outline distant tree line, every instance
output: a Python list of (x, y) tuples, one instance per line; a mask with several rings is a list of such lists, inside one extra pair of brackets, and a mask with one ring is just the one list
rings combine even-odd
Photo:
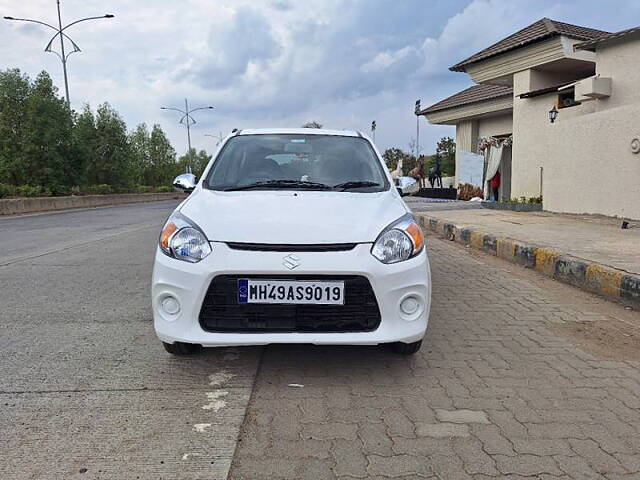
[(130, 133), (120, 115), (107, 103), (100, 104), (95, 112), (87, 104), (80, 113), (71, 110), (60, 96), (49, 75), (44, 70), (33, 81), (17, 69), (0, 70), (0, 197), (79, 194), (84, 193), (120, 193), (170, 190), (172, 179), (189, 165), (198, 177), (211, 157), (203, 150), (197, 153), (195, 149), (178, 158), (174, 149), (161, 127), (156, 124), (151, 129), (143, 122)]
[[(433, 167), (437, 158), (440, 157), (443, 177), (455, 175), (455, 156), (456, 146), (454, 140), (449, 137), (443, 137), (438, 141), (435, 155), (419, 155), (425, 159), (423, 176), (427, 177), (429, 168)], [(408, 153), (397, 147), (386, 149), (383, 154), (383, 158), (388, 168), (392, 171), (396, 169), (400, 159), (403, 159), (403, 173), (406, 175), (417, 166), (417, 159), (414, 154)]]

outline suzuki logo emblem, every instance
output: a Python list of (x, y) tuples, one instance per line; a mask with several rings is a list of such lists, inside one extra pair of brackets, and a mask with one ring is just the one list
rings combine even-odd
[(300, 259), (296, 256), (292, 254), (288, 255), (283, 258), (283, 265), (290, 270), (292, 270), (300, 266)]

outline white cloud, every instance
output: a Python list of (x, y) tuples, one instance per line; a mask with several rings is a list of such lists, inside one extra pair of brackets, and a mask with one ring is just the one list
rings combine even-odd
[[(395, 145), (406, 148), (410, 137), (415, 135), (414, 99), (420, 98), (425, 106), (469, 85), (466, 75), (448, 72), (446, 68), (543, 16), (611, 30), (629, 27), (634, 13), (640, 13), (638, 0), (612, 0), (604, 14), (597, 0), (472, 0), (218, 0), (121, 0), (110, 2), (99, 0), (63, 0), (64, 20), (112, 12), (117, 18), (76, 25), (68, 31), (83, 50), (69, 59), (70, 87), (73, 107), (110, 101), (133, 128), (138, 122), (161, 123), (180, 152), (186, 148), (186, 136), (175, 115), (159, 110), (160, 105), (181, 106), (187, 96), (193, 106), (213, 104), (217, 109), (196, 114), (197, 123), (192, 132), (194, 146), (211, 148), (214, 141), (203, 134), (229, 130), (234, 127), (298, 125), (313, 118), (328, 126), (368, 129), (373, 118), (378, 122), (377, 141), (383, 147)], [(49, 37), (46, 28), (4, 22), (0, 31), (0, 68), (19, 67), (33, 77), (43, 68), (49, 71), (57, 85), (63, 85), (59, 59), (42, 51)], [(55, 22), (55, 4), (50, 0), (0, 0), (0, 13)], [(428, 126), (423, 120), (421, 135), (425, 151), (433, 151), (437, 137), (454, 132), (451, 127)]]
[(361, 70), (364, 73), (377, 72), (389, 69), (390, 67), (407, 58), (410, 54), (415, 53), (415, 48), (412, 46), (407, 46), (395, 51), (386, 51), (378, 53), (372, 60), (362, 65)]

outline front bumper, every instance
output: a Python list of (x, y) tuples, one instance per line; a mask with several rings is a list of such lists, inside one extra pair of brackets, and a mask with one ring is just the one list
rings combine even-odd
[[(193, 264), (173, 259), (165, 255), (158, 249), (156, 253), (152, 282), (152, 303), (155, 331), (161, 340), (168, 343), (180, 342), (200, 344), (206, 346), (257, 345), (277, 343), (292, 343), (368, 345), (395, 342), (411, 343), (422, 339), (427, 328), (431, 296), (431, 284), (429, 262), (425, 251), (410, 260), (391, 265), (384, 265), (370, 254), (371, 244), (359, 244), (351, 251), (325, 252), (295, 252), (301, 264), (295, 271), (295, 275), (316, 275), (320, 278), (332, 275), (361, 275), (368, 279), (376, 297), (382, 321), (376, 330), (367, 332), (323, 333), (216, 333), (203, 330), (199, 322), (200, 308), (212, 279), (218, 275), (278, 275), (293, 273), (283, 266), (282, 259), (288, 253), (274, 252), (233, 250), (224, 243), (212, 242), (212, 253), (199, 263)], [(415, 314), (408, 316), (401, 311), (400, 304), (409, 294), (420, 299), (421, 309)], [(170, 296), (178, 300), (180, 305), (179, 313), (169, 314), (162, 307), (163, 301)]]

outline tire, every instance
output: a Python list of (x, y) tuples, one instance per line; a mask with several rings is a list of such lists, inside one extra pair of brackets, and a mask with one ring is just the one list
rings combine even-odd
[(404, 355), (411, 355), (417, 353), (420, 349), (422, 344), (422, 340), (411, 343), (407, 343), (397, 342), (391, 345), (396, 353)]
[(172, 344), (167, 343), (163, 341), (163, 346), (167, 352), (173, 355), (179, 356), (183, 356), (190, 355), (196, 353), (202, 349), (201, 345), (188, 343), (176, 342)]

